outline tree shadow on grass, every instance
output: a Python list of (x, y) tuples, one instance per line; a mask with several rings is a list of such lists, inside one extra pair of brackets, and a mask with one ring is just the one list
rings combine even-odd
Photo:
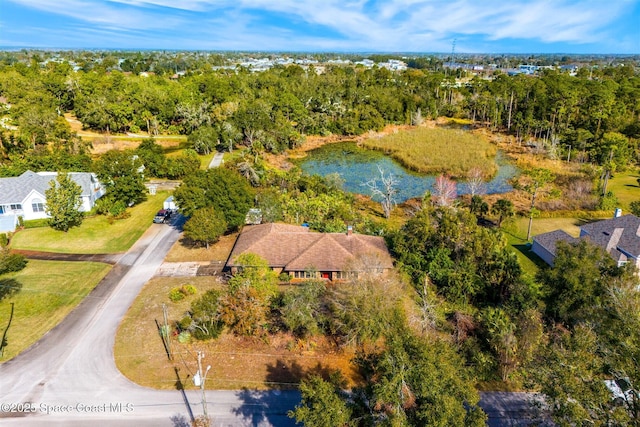
[(12, 296), (19, 292), (22, 287), (21, 283), (14, 279), (0, 279), (0, 302), (4, 299)]
[(300, 401), (300, 393), (297, 389), (298, 385), (302, 379), (310, 375), (318, 375), (326, 379), (335, 371), (319, 362), (314, 366), (308, 369), (294, 361), (290, 362), (278, 359), (274, 364), (268, 365), (266, 383), (270, 389), (265, 391), (244, 389), (235, 394), (241, 400), (241, 405), (233, 409), (234, 414), (241, 416), (247, 425), (256, 426), (268, 425), (277, 426), (296, 426), (295, 420), (289, 418), (287, 414), (289, 410), (293, 410)]
[(267, 365), (267, 374), (266, 381), (272, 389), (297, 389), (300, 382), (305, 378), (312, 375), (316, 375), (321, 377), (327, 381), (335, 370), (323, 365), (319, 361), (314, 367), (305, 368), (295, 361), (286, 361), (278, 359), (274, 364)]
[(548, 264), (537, 255), (531, 250), (531, 245), (527, 243), (525, 244), (514, 244), (513, 247), (520, 252), (527, 258), (532, 262), (539, 268), (543, 268), (548, 267)]

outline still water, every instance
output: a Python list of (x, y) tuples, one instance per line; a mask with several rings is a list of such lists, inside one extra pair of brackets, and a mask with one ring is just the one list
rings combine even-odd
[[(358, 148), (355, 143), (349, 142), (329, 144), (309, 152), (307, 156), (298, 163), (305, 173), (324, 176), (335, 173), (339, 174), (345, 182), (344, 189), (349, 192), (371, 196), (368, 188), (364, 183), (379, 176), (378, 167), (382, 168), (386, 175), (392, 174), (399, 183), (397, 201), (402, 202), (408, 199), (423, 196), (427, 191), (431, 191), (436, 175), (424, 175), (415, 173), (406, 169), (397, 162), (382, 152)], [(486, 183), (486, 190), (487, 194), (506, 193), (513, 189), (508, 181), (517, 174), (517, 168), (507, 162), (499, 151), (496, 160), (498, 171), (491, 181)], [(468, 193), (464, 182), (459, 182), (457, 186), (458, 195)]]

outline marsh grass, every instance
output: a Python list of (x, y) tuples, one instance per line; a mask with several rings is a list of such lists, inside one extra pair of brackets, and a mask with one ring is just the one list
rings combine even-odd
[(419, 127), (413, 129), (363, 141), (362, 146), (371, 149), (382, 151), (389, 155), (409, 169), (417, 172), (429, 174), (446, 173), (452, 176), (463, 178), (470, 168), (479, 167), (487, 178), (496, 174), (497, 168), (494, 158), (497, 152), (497, 148), (485, 139), (471, 132), (457, 129)]

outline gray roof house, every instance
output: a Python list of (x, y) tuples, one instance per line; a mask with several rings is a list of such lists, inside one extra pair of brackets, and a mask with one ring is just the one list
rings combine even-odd
[[(57, 172), (37, 172), (27, 171), (18, 177), (0, 178), (0, 232), (14, 231), (18, 223), (18, 216), (26, 220), (47, 218), (46, 209), (46, 199), (45, 192), (49, 187), (49, 183), (57, 177)], [(79, 211), (91, 211), (96, 201), (106, 192), (94, 173), (78, 172), (71, 172), (68, 176), (82, 188), (81, 198), (82, 203)]]
[(630, 261), (640, 268), (640, 219), (634, 215), (626, 215), (587, 224), (580, 227), (580, 238), (575, 238), (560, 230), (541, 234), (534, 237), (532, 251), (551, 266), (556, 255), (556, 243), (561, 240), (570, 243), (575, 243), (582, 239), (586, 239), (592, 243), (604, 249), (620, 266)]
[(552, 267), (556, 256), (556, 246), (558, 241), (563, 241), (570, 244), (578, 242), (580, 240), (561, 230), (556, 230), (554, 231), (538, 235), (533, 238), (532, 251)]

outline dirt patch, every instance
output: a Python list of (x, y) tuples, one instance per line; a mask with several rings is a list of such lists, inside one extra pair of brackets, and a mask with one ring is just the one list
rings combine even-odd
[[(349, 362), (353, 357), (353, 353), (341, 351), (323, 339), (301, 343), (291, 336), (283, 334), (272, 336), (266, 341), (250, 338), (244, 338), (226, 334), (207, 343), (205, 348), (202, 343), (177, 347), (187, 349), (187, 354), (191, 356), (194, 347), (203, 348), (212, 367), (209, 387), (216, 389), (236, 389), (244, 387), (260, 389), (296, 389), (301, 380), (310, 374), (317, 374), (326, 378), (336, 370), (342, 371), (348, 379), (350, 387), (360, 379)], [(194, 368), (193, 362), (184, 359), (185, 367)]]
[[(149, 134), (142, 132), (136, 134), (118, 135), (97, 132), (84, 129), (80, 120), (74, 115), (70, 113), (65, 113), (64, 116), (72, 131), (85, 140), (90, 140), (92, 145), (91, 154), (98, 155), (111, 150), (135, 149), (140, 143), (144, 139), (151, 137)], [(179, 148), (180, 144), (185, 138), (183, 137), (160, 137), (154, 137), (154, 142), (162, 146), (166, 151), (170, 151)]]
[(237, 239), (239, 233), (234, 233), (220, 237), (219, 241), (208, 248), (201, 246), (195, 246), (190, 244), (186, 239), (182, 239), (175, 243), (165, 258), (165, 262), (178, 262), (209, 261), (226, 262)]
[[(92, 139), (92, 145), (91, 154), (98, 155), (111, 150), (119, 150), (134, 149), (138, 147), (143, 140), (149, 138), (148, 136), (133, 137), (133, 138), (117, 136), (95, 134), (95, 136), (90, 136), (80, 135), (84, 138)], [(181, 140), (179, 139), (162, 139), (162, 137), (153, 138), (155, 143), (161, 146), (166, 150), (173, 150), (179, 148)]]

